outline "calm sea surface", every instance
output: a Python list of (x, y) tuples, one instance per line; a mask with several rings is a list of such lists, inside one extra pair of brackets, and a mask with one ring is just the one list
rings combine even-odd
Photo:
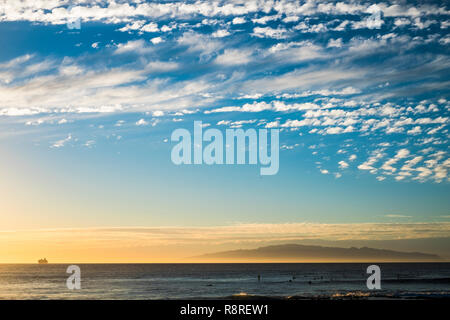
[(429, 298), (450, 297), (450, 263), (410, 263), (378, 264), (381, 269), (381, 290), (368, 290), (366, 286), (366, 269), (370, 264), (353, 264), (79, 264), (81, 271), (81, 290), (67, 290), (66, 279), (70, 276), (66, 272), (68, 265), (60, 264), (37, 265), (13, 264), (0, 264), (0, 299), (192, 299), (264, 297), (279, 298), (382, 298)]

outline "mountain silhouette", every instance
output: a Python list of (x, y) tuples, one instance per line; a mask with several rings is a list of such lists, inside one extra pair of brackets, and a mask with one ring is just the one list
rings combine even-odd
[(416, 252), (404, 252), (382, 249), (377, 249), (365, 247), (358, 248), (354, 247), (346, 248), (293, 244), (286, 244), (284, 245), (276, 245), (261, 247), (254, 249), (244, 249), (212, 253), (199, 256), (192, 258), (197, 260), (212, 261), (236, 262), (243, 261), (268, 262), (377, 262), (434, 262), (443, 261), (439, 255)]

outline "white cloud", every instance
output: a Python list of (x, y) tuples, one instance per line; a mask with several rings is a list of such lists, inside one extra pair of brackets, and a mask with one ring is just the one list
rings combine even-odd
[(300, 20), (300, 17), (298, 16), (291, 15), (293, 16), (288, 16), (282, 20), (284, 21), (282, 22), (289, 23), (296, 22)]
[(380, 168), (386, 171), (393, 172), (397, 171), (398, 170), (394, 167), (392, 166), (394, 165), (401, 159), (408, 157), (410, 153), (408, 149), (401, 149), (397, 151), (396, 155), (392, 158), (386, 161)]
[(274, 28), (268, 27), (255, 27), (253, 30), (253, 35), (257, 37), (266, 38), (282, 39), (287, 37), (287, 35), (288, 31), (284, 28), (272, 29)]
[(402, 159), (408, 157), (410, 153), (408, 149), (400, 149), (397, 153), (395, 157), (396, 158)]
[(212, 37), (217, 38), (222, 38), (230, 35), (231, 34), (228, 30), (224, 29), (220, 29), (222, 30), (218, 30), (212, 33)]
[(89, 140), (85, 142), (84, 146), (90, 148), (95, 144), (95, 140)]
[(346, 28), (350, 23), (350, 21), (346, 20), (343, 21), (337, 26), (332, 30), (336, 31), (344, 31)]
[(215, 59), (215, 63), (225, 65), (235, 65), (246, 64), (251, 61), (251, 59), (252, 51), (247, 49), (226, 49), (223, 54), (220, 55)]
[(117, 45), (117, 49), (115, 50), (115, 54), (120, 54), (133, 52), (134, 53), (144, 54), (145, 53), (150, 52), (153, 50), (149, 47), (147, 47), (145, 41), (141, 39), (137, 40), (131, 41), (129, 41), (126, 43)]
[(169, 71), (174, 70), (180, 67), (178, 63), (174, 62), (154, 61), (150, 62), (146, 65), (146, 70), (151, 71), (149, 72), (156, 71)]
[[(312, 90), (314, 91), (309, 90), (299, 93), (285, 93), (281, 95), (279, 95), (279, 97), (288, 98), (295, 98), (306, 97), (316, 95), (327, 96), (346, 95), (350, 95), (360, 93), (361, 91), (351, 86), (349, 86), (342, 89), (336, 90), (325, 89), (317, 90)], [(350, 100), (351, 101), (347, 101), (342, 105), (346, 106), (353, 107), (357, 105), (358, 104), (354, 101)]]
[(126, 32), (138, 30), (144, 25), (145, 21), (146, 20), (139, 20), (128, 24), (125, 26), (117, 30), (124, 32)]
[(254, 102), (251, 104), (247, 103), (245, 104), (241, 107), (234, 107), (232, 106), (219, 108), (207, 111), (205, 111), (206, 114), (210, 113), (225, 112), (232, 112), (236, 111), (243, 112), (258, 112), (270, 109), (272, 108), (271, 105), (265, 102)]
[(433, 135), (435, 134), (442, 129), (445, 128), (445, 125), (441, 125), (441, 126), (436, 127), (430, 130), (428, 130), (427, 134), (429, 135)]
[(396, 20), (395, 18), (394, 25), (398, 27), (402, 27), (408, 25), (412, 24), (411, 23), (411, 21), (409, 19), (405, 18), (397, 18)]
[(264, 16), (260, 18), (256, 18), (252, 19), (252, 22), (256, 24), (264, 24), (264, 25), (271, 21), (277, 20), (281, 17), (278, 15), (270, 15), (272, 16), (267, 15), (269, 16)]
[(339, 164), (338, 162), (340, 168), (343, 169), (345, 169), (349, 167), (349, 164), (346, 162), (342, 160), (343, 161), (339, 161)]
[(297, 42), (279, 43), (271, 47), (268, 52), (264, 56), (272, 56), (272, 58), (285, 63), (289, 63), (305, 61), (317, 59), (326, 57), (323, 52), (323, 48), (308, 41), (301, 41)]
[(159, 30), (158, 25), (156, 23), (152, 22), (145, 25), (140, 28), (140, 31), (145, 32), (158, 32)]
[(239, 25), (237, 24), (242, 24), (246, 23), (246, 19), (242, 17), (236, 17), (232, 20), (232, 24)]
[[(137, 30), (151, 32), (158, 29), (153, 20), (160, 18), (168, 18), (175, 19), (182, 18), (187, 19), (199, 16), (212, 18), (226, 16), (240, 16), (262, 12), (274, 12), (275, 14), (254, 19), (253, 23), (265, 24), (269, 21), (279, 19), (283, 14), (287, 16), (312, 16), (320, 14), (333, 15), (355, 15), (360, 16), (364, 13), (370, 12), (370, 3), (363, 4), (338, 2), (334, 3), (328, 3), (308, 1), (304, 3), (290, 2), (259, 2), (251, 1), (243, 2), (239, 1), (235, 3), (206, 1), (186, 2), (181, 5), (174, 1), (168, 1), (163, 3), (134, 1), (112, 2), (99, 6), (96, 2), (80, 1), (69, 10), (64, 7), (67, 3), (62, 0), (39, 2), (32, 1), (6, 2), (3, 10), (0, 14), (0, 21), (29, 21), (56, 24), (64, 24), (75, 17), (80, 18), (83, 22), (90, 21), (101, 21), (107, 23), (129, 23), (122, 31)], [(384, 17), (411, 17), (416, 18), (428, 15), (434, 15), (449, 14), (446, 8), (431, 4), (416, 5), (411, 3), (391, 4), (378, 3)]]
[(118, 29), (120, 31), (124, 32), (139, 31), (139, 33), (149, 32), (154, 33), (159, 31), (158, 25), (154, 22), (146, 23), (146, 20), (137, 20), (130, 23), (129, 23), (123, 27)]
[(276, 128), (280, 126), (280, 125), (279, 121), (274, 121), (266, 123), (265, 128)]
[(222, 48), (225, 45), (219, 41), (204, 34), (196, 33), (192, 31), (187, 31), (189, 32), (184, 32), (182, 36), (177, 39), (177, 42), (181, 45), (188, 46), (188, 52), (201, 52), (201, 58), (207, 58), (211, 56), (215, 52), (216, 52)]
[(254, 119), (251, 119), (253, 120), (240, 120), (238, 121), (222, 120), (218, 122), (217, 121), (217, 125), (223, 125), (228, 126), (231, 128), (241, 128), (243, 125), (248, 124), (252, 124), (256, 122), (258, 120)]
[(377, 161), (385, 156), (384, 151), (383, 149), (378, 149), (373, 151), (371, 156), (369, 157), (367, 161), (366, 161), (360, 165), (358, 167), (359, 170), (368, 170), (375, 173), (377, 171), (373, 166)]
[[(301, 103), (287, 104), (282, 101), (273, 100), (275, 101), (265, 102), (264, 101), (260, 102), (255, 101), (252, 103), (247, 103), (242, 106), (233, 106), (223, 107), (215, 109), (205, 111), (206, 114), (210, 113), (225, 112), (260, 112), (266, 110), (272, 110), (278, 112), (284, 112), (296, 110), (296, 111), (305, 110), (319, 109), (321, 107), (314, 103), (307, 102), (305, 103)], [(297, 120), (292, 121), (287, 121), (284, 126), (296, 126)]]
[(401, 171), (405, 171), (410, 172), (408, 171), (414, 170), (416, 170), (412, 168), (423, 160), (423, 157), (421, 156), (417, 156), (412, 159), (405, 161), (405, 163), (401, 169)]
[(343, 38), (340, 38), (336, 39), (330, 39), (327, 46), (329, 48), (341, 48), (343, 46), (342, 39)]
[(389, 214), (385, 215), (385, 217), (392, 218), (411, 218), (411, 216), (406, 215), (392, 214)]
[(421, 127), (419, 126), (415, 126), (415, 127), (407, 131), (407, 134), (412, 135), (416, 135), (422, 133)]
[(51, 148), (59, 148), (64, 147), (66, 143), (72, 140), (72, 136), (70, 133), (66, 138), (59, 140), (55, 142), (51, 145)]
[[(134, 69), (118, 68), (105, 69), (101, 68), (84, 68), (70, 62), (63, 62), (64, 68), (54, 69), (50, 72), (6, 85), (0, 85), (0, 95), (2, 99), (0, 114), (12, 116), (31, 115), (45, 112), (50, 113), (63, 112), (67, 113), (114, 112), (128, 110), (141, 110), (145, 111), (160, 108), (184, 109), (195, 105), (200, 106), (215, 100), (213, 96), (206, 97), (198, 95), (212, 84), (201, 80), (193, 80), (179, 81), (168, 86), (166, 80), (162, 80), (155, 77), (149, 81), (139, 83), (147, 78), (151, 73), (172, 70), (178, 67), (178, 63), (172, 62), (153, 61)], [(72, 68), (76, 72), (60, 72)]]
[(300, 22), (297, 26), (294, 27), (294, 30), (299, 30), (303, 33), (313, 33), (326, 32), (328, 29), (325, 24), (321, 23), (316, 24), (312, 25), (309, 25), (304, 22)]
[(244, 82), (241, 88), (242, 90), (251, 91), (258, 91), (262, 93), (290, 91), (300, 88), (308, 89), (316, 85), (326, 86), (332, 83), (337, 82), (347, 81), (351, 79), (360, 79), (366, 75), (366, 70), (359, 68), (358, 70), (352, 69), (353, 70), (335, 68), (329, 69), (316, 69), (308, 68), (306, 69), (297, 69), (281, 75), (271, 76), (254, 80), (248, 80)]
[(146, 122), (146, 120), (142, 118), (135, 123), (137, 126), (144, 126), (149, 124), (147, 120)]
[(164, 42), (164, 40), (160, 37), (155, 37), (149, 40), (151, 41), (151, 42), (156, 45), (157, 44)]
[(153, 111), (152, 115), (155, 117), (159, 117), (164, 116), (164, 112), (160, 110), (155, 110), (157, 111)]

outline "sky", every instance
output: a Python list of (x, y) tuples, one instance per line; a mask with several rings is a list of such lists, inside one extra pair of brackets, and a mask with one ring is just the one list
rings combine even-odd
[[(224, 249), (247, 248), (265, 244), (310, 241), (376, 241), (450, 238), (449, 136), (450, 92), (450, 6), (444, 1), (351, 2), (281, 1), (63, 1), (0, 1), (0, 262), (34, 262), (42, 255), (55, 262), (78, 261), (135, 262), (174, 261), (178, 258)], [(194, 121), (202, 121), (204, 129), (280, 129), (279, 173), (261, 177), (259, 165), (175, 165), (171, 160), (171, 132), (182, 127), (192, 132)]]

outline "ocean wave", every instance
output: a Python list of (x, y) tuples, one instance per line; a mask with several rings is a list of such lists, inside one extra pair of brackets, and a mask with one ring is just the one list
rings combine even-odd
[(193, 299), (199, 300), (210, 299), (239, 300), (357, 300), (384, 299), (388, 300), (405, 299), (446, 299), (450, 298), (450, 291), (401, 291), (391, 292), (387, 291), (379, 292), (357, 291), (337, 291), (339, 292), (334, 292), (318, 294), (303, 294), (287, 296), (267, 295), (250, 294), (243, 292), (237, 293), (229, 296), (217, 297), (198, 297)]

